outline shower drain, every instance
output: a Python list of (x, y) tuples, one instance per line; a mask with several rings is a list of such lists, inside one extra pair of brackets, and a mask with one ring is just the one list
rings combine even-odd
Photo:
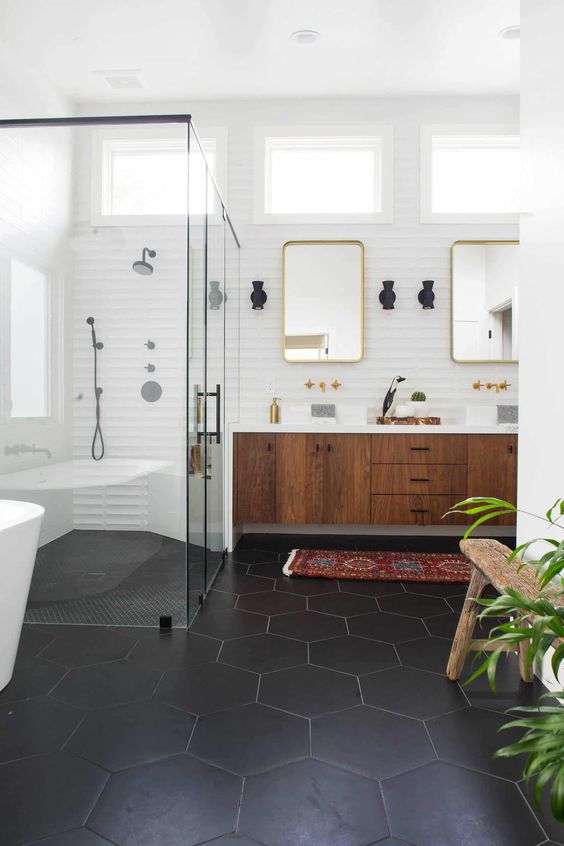
[(107, 577), (105, 573), (99, 573), (93, 572), (84, 574), (83, 579), (84, 580), (89, 582), (93, 582), (100, 581)]

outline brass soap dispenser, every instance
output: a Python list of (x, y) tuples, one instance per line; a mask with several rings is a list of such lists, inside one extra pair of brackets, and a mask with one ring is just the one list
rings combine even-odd
[(280, 398), (273, 397), (273, 400), (270, 406), (270, 424), (280, 424), (280, 407), (278, 404), (278, 399)]

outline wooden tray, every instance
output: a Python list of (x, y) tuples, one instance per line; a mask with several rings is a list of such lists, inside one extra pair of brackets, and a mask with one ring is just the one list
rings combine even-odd
[(440, 417), (429, 416), (425, 417), (406, 417), (408, 418), (384, 417), (381, 416), (377, 418), (377, 424), (380, 425), (440, 425), (441, 421)]

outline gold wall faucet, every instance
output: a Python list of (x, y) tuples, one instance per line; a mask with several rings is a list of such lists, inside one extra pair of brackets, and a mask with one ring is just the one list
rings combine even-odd
[(496, 394), (500, 394), (500, 391), (508, 390), (506, 389), (512, 385), (506, 381), (508, 380), (504, 380), (498, 383), (487, 382), (485, 386), (488, 390), (494, 388), (495, 388)]
[(319, 383), (319, 387), (324, 394), (325, 392), (327, 387), (325, 382), (324, 381), (320, 381)]
[(481, 380), (477, 380), (472, 384), (472, 388), (479, 391), (482, 388), (480, 387), (485, 387), (485, 384), (480, 381)]
[(342, 385), (336, 378), (331, 384), (331, 386), (334, 390), (338, 390)]
[(315, 383), (310, 379), (312, 378), (308, 378), (308, 381), (304, 383), (304, 386), (310, 390), (315, 386)]

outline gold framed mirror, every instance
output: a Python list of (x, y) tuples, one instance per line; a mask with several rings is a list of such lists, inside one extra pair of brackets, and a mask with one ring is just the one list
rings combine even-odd
[(282, 254), (282, 283), (283, 293), (282, 316), (282, 342), (284, 359), (289, 362), (323, 363), (328, 362), (358, 362), (364, 357), (364, 244), (359, 241), (340, 241), (289, 241), (284, 244)]
[(518, 294), (519, 272), (519, 240), (458, 240), (451, 245), (451, 358), (457, 363), (518, 363)]

